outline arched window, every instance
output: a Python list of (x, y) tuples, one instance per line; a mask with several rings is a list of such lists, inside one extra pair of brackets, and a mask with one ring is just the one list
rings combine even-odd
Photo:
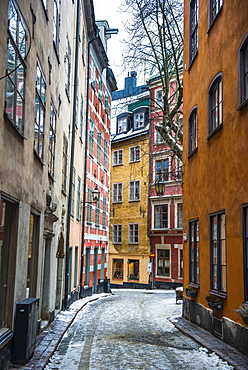
[(188, 138), (188, 154), (190, 155), (194, 153), (197, 149), (197, 145), (198, 145), (197, 141), (198, 123), (198, 117), (197, 106), (196, 106), (192, 109), (188, 122), (188, 129), (189, 133)]
[(239, 83), (240, 95), (240, 105), (241, 105), (248, 100), (248, 32), (242, 42), (241, 46), (239, 50), (239, 73), (240, 79)]
[(223, 87), (222, 74), (220, 73), (215, 77), (210, 86), (208, 94), (209, 100), (209, 128), (208, 126), (209, 131), (209, 135), (215, 131), (217, 129), (223, 124)]

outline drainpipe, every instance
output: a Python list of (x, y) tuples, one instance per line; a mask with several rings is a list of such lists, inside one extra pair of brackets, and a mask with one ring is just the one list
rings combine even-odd
[(89, 42), (88, 40), (87, 62), (87, 79), (86, 102), (86, 112), (85, 135), (85, 143), (84, 166), (84, 173), (83, 192), (82, 203), (83, 207), (82, 214), (82, 226), (81, 249), (81, 258), (80, 273), (79, 296), (81, 298), (83, 298), (82, 294), (83, 290), (83, 278), (84, 256), (84, 241), (85, 243), (84, 227), (86, 215), (86, 209), (85, 205), (86, 201), (86, 191), (87, 169), (87, 159), (88, 143), (89, 113), (89, 83), (90, 77), (89, 79), (90, 71), (90, 47), (93, 41), (96, 40), (99, 35), (100, 30), (96, 27), (96, 35)]
[(62, 309), (64, 310), (69, 307), (68, 302), (69, 278), (69, 255), (70, 233), (71, 211), (72, 187), (72, 182), (74, 162), (75, 146), (76, 119), (77, 115), (77, 104), (78, 82), (78, 61), (79, 49), (80, 27), (80, 0), (77, 0), (77, 12), (76, 35), (75, 58), (74, 86), (73, 109), (72, 131), (71, 146), (70, 166), (69, 187), (68, 205), (67, 214), (66, 240), (66, 252), (65, 275), (65, 285), (64, 298), (62, 304)]

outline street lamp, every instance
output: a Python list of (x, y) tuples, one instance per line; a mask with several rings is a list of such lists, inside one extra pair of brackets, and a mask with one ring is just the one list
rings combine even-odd
[(97, 185), (96, 185), (94, 190), (92, 191), (93, 201), (91, 202), (87, 202), (90, 203), (96, 203), (99, 199), (100, 195), (100, 191), (98, 189)]
[(158, 179), (155, 183), (155, 189), (156, 193), (158, 196), (162, 196), (164, 193), (165, 186), (164, 182), (162, 182)]

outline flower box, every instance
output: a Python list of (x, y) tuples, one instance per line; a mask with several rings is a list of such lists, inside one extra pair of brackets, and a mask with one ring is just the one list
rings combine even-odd
[(186, 289), (186, 296), (192, 298), (196, 298), (197, 296), (197, 291), (195, 290), (190, 290)]
[(209, 307), (214, 310), (217, 311), (221, 311), (223, 308), (223, 302), (213, 302), (207, 301)]

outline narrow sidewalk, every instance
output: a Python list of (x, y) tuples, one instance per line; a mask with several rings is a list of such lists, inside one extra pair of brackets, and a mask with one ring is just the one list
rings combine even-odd
[(13, 365), (13, 363), (9, 369), (10, 370), (20, 369), (25, 370), (40, 370), (44, 369), (57, 347), (66, 331), (71, 325), (79, 312), (82, 308), (90, 302), (103, 298), (107, 297), (111, 295), (111, 293), (102, 293), (100, 294), (95, 294), (91, 296), (81, 299), (73, 303), (68, 310), (62, 311), (57, 315), (52, 323), (36, 338), (36, 342), (34, 354), (30, 361), (25, 365)]
[(192, 323), (182, 317), (172, 318), (170, 320), (173, 325), (179, 330), (186, 335), (193, 339), (201, 345), (205, 347), (210, 351), (216, 353), (219, 357), (228, 362), (229, 365), (233, 366), (235, 370), (248, 370), (248, 357), (237, 350), (216, 337), (207, 331)]

